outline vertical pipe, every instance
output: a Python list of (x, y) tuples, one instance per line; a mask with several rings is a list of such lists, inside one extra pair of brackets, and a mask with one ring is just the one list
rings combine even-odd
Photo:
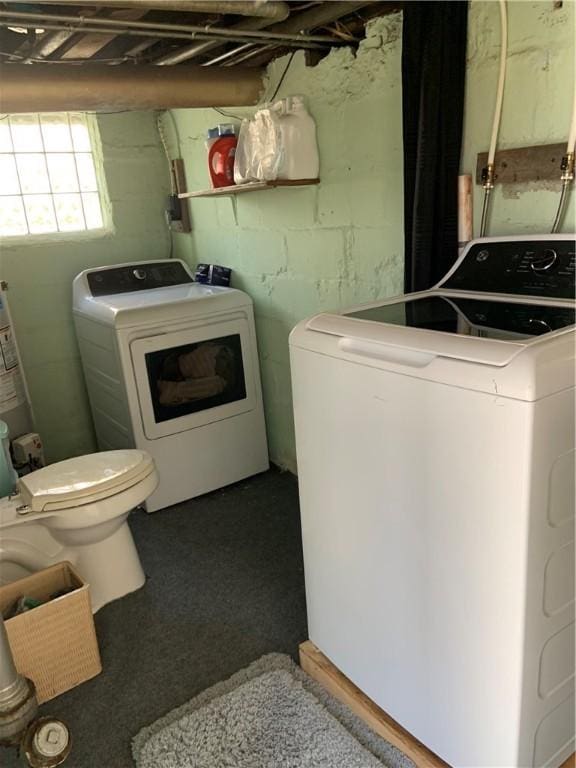
[(18, 682), (19, 676), (15, 666), (3, 618), (0, 613), (0, 707), (5, 692), (12, 691)]
[(481, 221), (480, 237), (484, 236), (486, 232), (491, 192), (494, 186), (494, 162), (502, 109), (506, 71), (508, 31), (506, 0), (499, 0), (501, 44), (499, 66), (499, 73), (495, 106), (491, 137), (488, 155), (487, 166), (484, 170), (484, 181), (483, 186), (485, 191)]
[(7, 744), (19, 742), (24, 731), (37, 714), (38, 705), (33, 683), (17, 672), (3, 618), (0, 612), (0, 742)]
[(507, 13), (505, 0), (500, 0), (499, 4), (500, 12), (501, 48), (500, 52), (499, 73), (496, 100), (492, 130), (488, 159), (488, 167), (493, 166), (501, 117), (504, 89), (506, 70), (507, 46)]

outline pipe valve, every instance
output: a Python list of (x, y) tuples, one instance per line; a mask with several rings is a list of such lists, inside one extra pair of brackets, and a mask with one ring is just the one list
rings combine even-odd
[(574, 152), (569, 152), (563, 156), (561, 164), (561, 172), (562, 170), (561, 179), (564, 182), (568, 182), (574, 180), (575, 162), (575, 156)]
[(481, 179), (483, 187), (485, 190), (494, 188), (495, 170), (493, 164), (489, 164), (482, 169)]

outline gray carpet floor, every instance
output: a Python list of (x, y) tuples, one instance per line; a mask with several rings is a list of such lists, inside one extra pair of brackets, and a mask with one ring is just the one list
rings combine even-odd
[[(150, 515), (137, 511), (130, 522), (148, 579), (144, 588), (101, 609), (95, 616), (104, 672), (99, 676), (42, 706), (41, 713), (61, 717), (70, 727), (74, 741), (73, 751), (65, 765), (71, 768), (131, 768), (130, 740), (140, 729), (213, 684), (224, 679), (268, 652), (283, 652), (296, 657), (298, 644), (307, 637), (297, 484), (293, 476), (273, 470), (236, 485)], [(0, 749), (0, 763), (7, 768), (18, 764), (10, 751)]]

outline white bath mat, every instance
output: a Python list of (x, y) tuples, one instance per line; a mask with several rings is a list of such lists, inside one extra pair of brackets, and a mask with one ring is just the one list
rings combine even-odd
[(133, 754), (138, 768), (383, 768), (414, 768), (412, 761), (387, 742), (374, 734), (363, 722), (310, 678), (286, 656), (273, 654), (264, 657), (224, 682), (219, 683), (141, 731), (133, 740)]

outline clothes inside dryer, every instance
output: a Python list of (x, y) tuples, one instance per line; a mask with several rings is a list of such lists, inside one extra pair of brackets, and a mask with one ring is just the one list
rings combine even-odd
[(501, 339), (514, 339), (521, 337), (537, 336), (564, 328), (575, 324), (576, 320), (574, 308), (488, 300), (468, 299), (443, 296), (435, 296), (403, 301), (346, 313), (347, 317), (382, 323), (462, 335), (478, 336)]
[(149, 384), (155, 419), (157, 423), (246, 398), (245, 380), (240, 335), (231, 335), (225, 337), (159, 350), (145, 354)]

